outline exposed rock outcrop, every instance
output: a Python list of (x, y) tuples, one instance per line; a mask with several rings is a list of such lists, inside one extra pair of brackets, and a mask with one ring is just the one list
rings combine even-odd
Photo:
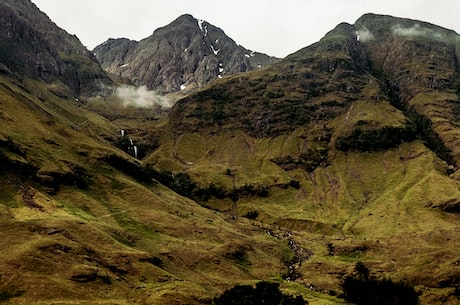
[(224, 76), (256, 69), (276, 61), (277, 59), (264, 54), (245, 49), (230, 38), (220, 29), (203, 20), (196, 19), (190, 15), (183, 15), (168, 25), (158, 29), (149, 37), (139, 42), (132, 41), (125, 39), (111, 39), (96, 47), (94, 52), (106, 71), (116, 76), (125, 78), (137, 85), (144, 85), (161, 93), (169, 93), (184, 90), (192, 90), (205, 85), (214, 80)]
[(5, 0), (0, 3), (0, 59), (0, 70), (18, 75), (39, 78), (47, 82), (61, 81), (69, 87), (75, 96), (96, 94), (104, 90), (105, 86), (112, 83), (101, 68), (93, 54), (84, 47), (77, 37), (69, 34), (55, 24), (29, 0)]

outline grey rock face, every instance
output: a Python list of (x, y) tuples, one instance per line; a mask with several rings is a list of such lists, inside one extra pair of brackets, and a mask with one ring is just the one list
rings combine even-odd
[(66, 84), (76, 96), (97, 94), (100, 90), (111, 82), (102, 69), (93, 54), (84, 47), (76, 36), (69, 34), (55, 24), (29, 0), (5, 0), (0, 2), (0, 65), (3, 71), (40, 79), (49, 82), (59, 80)]
[(111, 39), (95, 48), (94, 52), (105, 70), (117, 76), (125, 78), (137, 85), (144, 85), (161, 93), (170, 93), (186, 89), (192, 90), (205, 85), (214, 80), (224, 76), (256, 69), (278, 60), (267, 55), (248, 50), (238, 45), (221, 30), (205, 21), (196, 19), (190, 15), (183, 15), (165, 27), (157, 29), (151, 36), (137, 43), (126, 39)]

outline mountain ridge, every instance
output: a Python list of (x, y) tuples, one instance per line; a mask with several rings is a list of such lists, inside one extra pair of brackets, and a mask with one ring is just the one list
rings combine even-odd
[(152, 35), (138, 42), (131, 41), (127, 43), (126, 39), (110, 40), (96, 47), (94, 51), (106, 71), (112, 74), (126, 78), (137, 85), (144, 85), (161, 93), (170, 93), (190, 89), (194, 90), (207, 84), (211, 81), (224, 76), (259, 68), (277, 60), (264, 54), (248, 50), (238, 45), (220, 29), (203, 20), (195, 18), (191, 15), (187, 14), (179, 17), (166, 26), (156, 29)]
[(40, 78), (50, 83), (61, 81), (71, 89), (73, 95), (78, 97), (82, 95), (87, 96), (98, 92), (102, 92), (104, 87), (111, 84), (110, 80), (101, 69), (96, 59), (81, 43), (76, 36), (72, 36), (58, 27), (30, 1), (23, 0), (15, 1), (6, 0), (1, 3), (0, 12), (3, 26), (0, 32), (1, 45), (0, 54), (0, 62), (5, 72)]
[[(253, 87), (249, 89), (257, 93), (262, 88), (266, 88), (269, 82), (277, 82), (276, 77), (267, 78), (277, 70), (283, 70), (290, 74), (289, 78), (297, 80), (301, 88), (295, 89), (302, 94), (309, 95), (314, 99), (316, 95), (320, 100), (328, 97), (327, 91), (338, 92), (345, 98), (352, 101), (359, 99), (369, 77), (378, 84), (375, 89), (376, 96), (371, 97), (377, 100), (384, 98), (385, 90), (392, 90), (386, 99), (398, 108), (404, 109), (407, 98), (406, 95), (415, 95), (419, 92), (405, 93), (397, 87), (410, 89), (409, 82), (429, 88), (429, 90), (445, 90), (451, 93), (456, 93), (458, 82), (456, 67), (458, 66), (458, 59), (455, 53), (458, 48), (458, 36), (455, 32), (428, 24), (404, 19), (380, 15), (368, 14), (357, 20), (357, 26), (342, 23), (329, 33), (319, 42), (297, 52), (287, 57), (279, 63), (263, 70), (264, 74), (264, 85), (260, 86), (255, 85), (261, 80), (253, 80)], [(432, 28), (426, 28), (424, 33), (421, 24), (430, 26), (436, 30), (445, 31), (447, 37), (451, 36), (449, 45), (439, 47), (441, 53), (450, 52), (453, 56), (451, 61), (444, 64), (441, 70), (451, 70), (447, 76), (437, 77), (428, 75), (425, 79), (421, 80), (422, 84), (416, 84), (421, 75), (411, 75), (409, 81), (402, 84), (393, 84), (385, 79), (387, 76), (381, 76), (377, 70), (383, 70), (382, 73), (391, 73), (386, 68), (389, 64), (381, 63), (382, 67), (376, 67), (376, 62), (368, 59), (381, 55), (369, 48), (363, 47), (366, 43), (372, 46), (372, 39), (368, 38), (368, 42), (360, 41), (360, 27), (367, 31), (367, 35), (373, 35), (368, 28), (376, 33), (380, 32), (371, 25), (366, 25), (366, 19), (374, 19), (377, 18), (385, 19), (378, 24), (385, 24), (386, 19), (392, 19), (392, 30), (401, 29), (402, 20), (412, 25), (404, 30), (409, 31), (414, 27), (418, 28), (414, 35), (431, 35)], [(247, 77), (233, 78), (226, 80), (229, 88), (243, 84), (237, 91), (238, 95), (232, 96), (231, 90), (219, 89), (226, 82), (221, 82), (215, 86), (196, 94), (196, 99), (214, 101), (220, 100), (221, 106), (214, 106), (210, 108), (213, 113), (202, 112), (203, 108), (198, 108), (195, 117), (199, 114), (204, 120), (194, 121), (194, 124), (204, 130), (211, 125), (225, 125), (225, 122), (218, 122), (211, 117), (227, 116), (221, 112), (220, 114), (215, 112), (216, 107), (225, 107), (230, 104), (234, 105), (235, 101), (252, 99), (257, 103), (259, 97), (249, 98), (251, 91), (245, 91), (244, 84), (248, 79)], [(289, 107), (296, 104), (300, 112), (292, 113), (294, 120), (281, 120), (279, 115), (275, 114), (276, 119), (282, 124), (295, 124), (299, 119), (301, 124), (306, 120), (300, 117), (305, 110), (311, 112), (313, 106), (300, 106), (298, 94), (291, 98), (284, 97), (287, 93), (277, 88), (273, 91), (266, 90), (262, 99), (269, 100), (279, 100), (283, 103), (289, 103)], [(195, 126), (186, 125), (186, 119), (179, 118), (175, 120), (174, 116), (187, 113), (187, 110), (179, 109), (187, 104), (193, 106), (199, 103), (187, 101), (194, 98), (193, 95), (181, 101), (173, 109), (171, 113), (172, 123), (180, 121), (176, 126), (184, 125), (183, 129), (195, 130)], [(338, 52), (346, 52), (348, 58), (338, 58), (330, 59), (324, 54), (323, 59), (313, 62), (305, 57), (312, 57), (317, 52), (324, 52), (333, 55)], [(338, 87), (334, 87), (334, 81), (340, 81), (341, 75), (354, 74), (355, 80), (350, 82), (345, 88), (340, 82)], [(260, 125), (260, 121), (253, 117), (244, 119), (240, 117), (233, 117), (235, 123), (243, 121), (248, 122), (252, 127), (245, 127), (251, 129), (257, 129), (255, 125)], [(303, 76), (293, 70), (294, 65), (301, 66), (306, 64), (310, 67), (302, 70)], [(332, 73), (332, 77), (321, 81), (318, 72), (326, 74)], [(347, 105), (338, 103), (337, 96), (330, 96), (335, 100), (336, 108)], [(339, 44), (335, 38), (344, 37), (343, 43)], [(232, 112), (243, 114), (248, 113), (241, 109)], [(414, 121), (417, 114), (413, 114), (410, 119)], [(280, 114), (288, 115), (285, 108)], [(426, 62), (427, 66), (433, 66), (433, 62)], [(263, 73), (255, 72), (251, 74), (259, 76)], [(397, 36), (391, 36), (394, 41), (398, 40)], [(287, 64), (291, 66), (290, 71), (286, 69)], [(334, 72), (342, 66), (342, 71)], [(329, 45), (328, 40), (335, 40)], [(403, 66), (399, 61), (396, 66)], [(385, 40), (386, 34), (380, 38)], [(276, 126), (272, 132), (281, 126)], [(438, 73), (435, 69), (432, 73)], [(318, 95), (318, 91), (324, 92)], [(214, 100), (211, 94), (215, 94)], [(396, 97), (400, 102), (395, 101)], [(430, 55), (432, 60), (434, 55)], [(354, 86), (354, 82), (359, 87)], [(192, 121), (193, 117), (188, 117)]]

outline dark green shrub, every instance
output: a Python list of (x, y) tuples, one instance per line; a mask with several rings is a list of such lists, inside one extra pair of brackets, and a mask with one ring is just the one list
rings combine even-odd
[(330, 256), (334, 256), (335, 252), (335, 248), (333, 244), (331, 243), (327, 243), (326, 246), (328, 251), (328, 255)]
[(419, 304), (418, 295), (412, 286), (404, 282), (394, 282), (390, 279), (377, 279), (369, 275), (369, 269), (363, 264), (359, 262), (355, 267), (355, 275), (351, 275), (347, 276), (342, 284), (344, 294), (343, 296), (346, 301), (360, 305), (366, 305), (370, 304), (377, 305), (415, 305)]
[(228, 258), (234, 261), (234, 262), (242, 267), (248, 267), (252, 264), (250, 260), (249, 259), (246, 249), (243, 247), (239, 247), (239, 248), (232, 252), (227, 253), (226, 256)]
[(294, 188), (296, 189), (300, 189), (301, 185), (299, 181), (295, 180), (291, 180), (289, 185)]
[(245, 215), (243, 217), (253, 220), (256, 219), (259, 215), (260, 214), (256, 211), (250, 211)]
[(215, 298), (213, 303), (216, 305), (257, 305), (261, 304), (268, 305), (305, 305), (309, 303), (304, 300), (302, 296), (297, 296), (295, 297), (281, 293), (278, 283), (272, 283), (264, 281), (257, 283), (255, 288), (248, 285), (238, 285), (226, 291), (220, 296)]
[(367, 130), (360, 128), (356, 128), (350, 135), (338, 138), (336, 144), (336, 148), (342, 151), (349, 151), (351, 150), (364, 152), (365, 151), (379, 151), (396, 147), (403, 142), (408, 142), (413, 141), (416, 137), (416, 129), (411, 124), (404, 127), (396, 127), (386, 126), (380, 129), (371, 130)]

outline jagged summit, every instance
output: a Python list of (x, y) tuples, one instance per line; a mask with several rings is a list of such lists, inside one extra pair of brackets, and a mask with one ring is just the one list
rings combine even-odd
[(145, 85), (150, 89), (154, 89), (162, 93), (169, 93), (184, 90), (193, 90), (221, 77), (260, 68), (277, 60), (272, 57), (246, 49), (238, 45), (219, 28), (203, 20), (197, 19), (187, 14), (179, 17), (168, 25), (158, 29), (149, 37), (139, 42), (128, 42), (124, 39), (108, 41), (95, 48), (94, 52), (105, 70), (110, 73), (127, 79), (138, 85)]
[(5, 0), (0, 3), (0, 18), (2, 26), (0, 28), (0, 69), (5, 73), (13, 73), (18, 75), (39, 78), (49, 82), (61, 81), (69, 87), (75, 96), (91, 94), (100, 90), (105, 85), (110, 84), (110, 81), (102, 70), (95, 57), (84, 47), (76, 36), (71, 35), (56, 25), (30, 1), (24, 0)]

